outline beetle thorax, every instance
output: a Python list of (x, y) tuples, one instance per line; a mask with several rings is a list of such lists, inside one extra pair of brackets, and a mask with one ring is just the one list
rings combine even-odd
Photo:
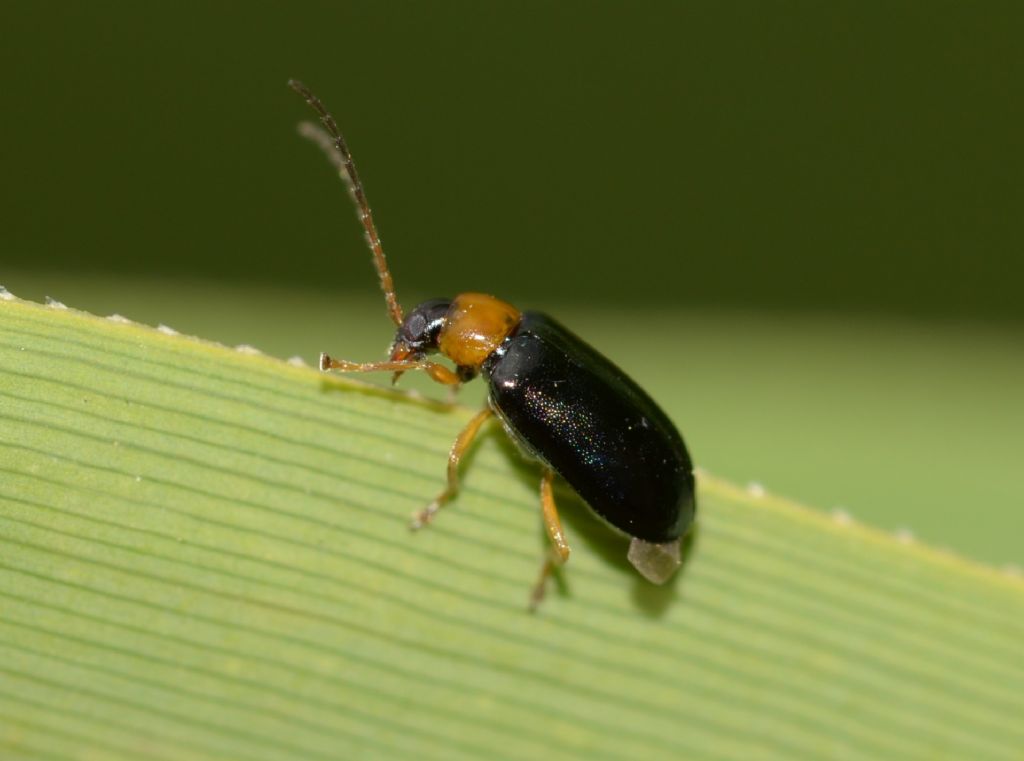
[(492, 296), (478, 293), (465, 293), (459, 295), (453, 300), (438, 337), (438, 349), (458, 366), (478, 369), (483, 363), (517, 327), (521, 319), (521, 313), (513, 306)]

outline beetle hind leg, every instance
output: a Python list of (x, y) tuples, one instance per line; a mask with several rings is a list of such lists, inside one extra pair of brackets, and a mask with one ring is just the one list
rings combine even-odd
[(475, 415), (460, 433), (456, 439), (450, 451), (447, 472), (447, 487), (425, 508), (414, 514), (410, 524), (410, 529), (417, 530), (429, 524), (443, 505), (456, 495), (459, 487), (458, 478), (458, 466), (460, 461), (483, 425), (493, 414), (490, 408), (485, 408)]
[(554, 498), (552, 485), (554, 477), (553, 470), (545, 468), (540, 485), (540, 497), (543, 522), (550, 542), (539, 576), (532, 590), (529, 607), (531, 611), (535, 611), (545, 596), (547, 581), (557, 568), (567, 562), (571, 551), (563, 531)]

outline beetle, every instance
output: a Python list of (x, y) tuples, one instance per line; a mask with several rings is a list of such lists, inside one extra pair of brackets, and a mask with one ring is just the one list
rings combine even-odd
[[(421, 370), (438, 383), (454, 388), (481, 375), (488, 383), (487, 405), (459, 433), (449, 453), (446, 488), (411, 520), (413, 530), (427, 526), (459, 490), (458, 465), (478, 433), (491, 416), (497, 417), (512, 440), (527, 454), (541, 463), (540, 501), (542, 517), (550, 545), (531, 595), (531, 610), (543, 599), (548, 577), (570, 557), (551, 487), (557, 473), (602, 520), (631, 539), (626, 557), (642, 576), (657, 585), (666, 582), (680, 566), (681, 539), (694, 523), (695, 487), (692, 461), (678, 429), (650, 396), (618, 367), (554, 319), (541, 312), (521, 311), (505, 301), (480, 292), (426, 300), (406, 315), (401, 308), (365, 193), (344, 137), (319, 99), (302, 83), (291, 79), (288, 84), (315, 110), (323, 127), (303, 122), (299, 132), (322, 148), (350, 189), (371, 250), (389, 314), (397, 329), (386, 362), (355, 363), (321, 354), (321, 371), (393, 373), (393, 383), (404, 371)], [(427, 358), (436, 352), (453, 362), (455, 370)]]

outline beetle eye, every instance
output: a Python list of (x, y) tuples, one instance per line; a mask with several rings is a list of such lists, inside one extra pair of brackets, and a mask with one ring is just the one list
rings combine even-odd
[(406, 333), (409, 338), (416, 340), (421, 338), (427, 323), (423, 314), (414, 312), (408, 319), (406, 325)]

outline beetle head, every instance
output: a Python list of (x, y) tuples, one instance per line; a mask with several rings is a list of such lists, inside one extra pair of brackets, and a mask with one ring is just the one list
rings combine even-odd
[(418, 305), (406, 316), (396, 332), (390, 353), (392, 361), (421, 358), (427, 354), (438, 351), (438, 336), (445, 323), (446, 316), (452, 303), (450, 299), (437, 298), (426, 301)]

